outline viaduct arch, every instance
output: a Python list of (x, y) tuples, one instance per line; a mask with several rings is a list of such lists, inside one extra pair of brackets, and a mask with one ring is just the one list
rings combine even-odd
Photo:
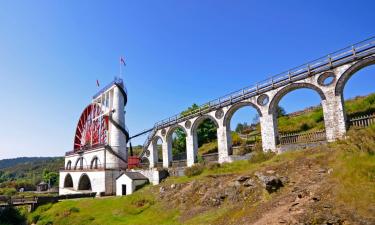
[(277, 119), (276, 121), (275, 111), (281, 98), (291, 91), (302, 88), (312, 89), (320, 95), (325, 124), (327, 141), (331, 142), (341, 138), (346, 134), (346, 118), (343, 100), (343, 90), (346, 83), (355, 72), (367, 66), (375, 64), (375, 37), (341, 50), (333, 54), (288, 71), (255, 86), (246, 88), (205, 104), (201, 107), (187, 115), (178, 115), (156, 123), (145, 143), (141, 156), (148, 158), (150, 167), (154, 167), (157, 159), (155, 155), (156, 148), (153, 143), (155, 137), (162, 139), (163, 167), (169, 167), (171, 162), (171, 134), (178, 126), (186, 132), (187, 166), (193, 165), (197, 158), (197, 141), (196, 128), (203, 120), (209, 118), (217, 125), (218, 151), (218, 163), (233, 161), (230, 155), (230, 119), (236, 110), (245, 106), (250, 106), (256, 109), (260, 117), (262, 141), (262, 147), (264, 151), (278, 151)]

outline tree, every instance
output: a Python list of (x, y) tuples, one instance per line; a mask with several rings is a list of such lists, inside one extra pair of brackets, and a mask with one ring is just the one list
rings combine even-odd
[(242, 123), (238, 123), (235, 129), (236, 132), (238, 133), (242, 133), (242, 132), (244, 128), (243, 124)]
[(54, 172), (49, 172), (48, 170), (44, 170), (43, 173), (43, 177), (42, 175), (43, 181), (45, 181), (47, 184), (48, 182), (51, 186), (55, 186), (53, 185), (57, 184), (59, 176), (58, 173)]
[(284, 108), (280, 106), (277, 106), (277, 117), (285, 116), (286, 114), (286, 112)]
[[(205, 143), (208, 143), (217, 139), (216, 135), (217, 133), (217, 129), (215, 123), (209, 119), (206, 119), (201, 123), (197, 129), (198, 143), (199, 147)], [(182, 112), (181, 111), (181, 116), (185, 116), (189, 114), (194, 111), (198, 111), (200, 107), (196, 104), (195, 103), (190, 107), (188, 107), (188, 109)], [(178, 135), (176, 135), (180, 138), (184, 138), (184, 142), (182, 143), (186, 144), (186, 136)], [(200, 108), (205, 108), (208, 106), (203, 106)]]
[(174, 133), (175, 135), (175, 137), (173, 137), (172, 148), (172, 155), (180, 154), (184, 152), (186, 152), (186, 135), (184, 131), (180, 128), (177, 128)]

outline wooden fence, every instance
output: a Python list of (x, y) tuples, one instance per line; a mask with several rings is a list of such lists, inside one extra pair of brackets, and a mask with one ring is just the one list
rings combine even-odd
[(357, 117), (349, 118), (348, 123), (349, 127), (367, 127), (371, 125), (375, 124), (375, 112), (374, 114), (361, 116)]
[(309, 143), (314, 142), (325, 141), (326, 139), (326, 135), (325, 130), (321, 130), (319, 131), (313, 132), (299, 133), (281, 134), (279, 137), (279, 143), (282, 145), (292, 144), (301, 143)]

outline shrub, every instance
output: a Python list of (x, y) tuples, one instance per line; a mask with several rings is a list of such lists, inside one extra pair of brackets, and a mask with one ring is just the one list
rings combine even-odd
[(203, 172), (204, 168), (205, 167), (201, 164), (196, 164), (192, 166), (185, 169), (184, 173), (187, 177), (191, 177), (199, 175)]
[(270, 151), (267, 152), (259, 151), (254, 154), (253, 154), (249, 160), (250, 163), (259, 163), (267, 161), (274, 157), (276, 154), (274, 152)]
[(218, 168), (220, 168), (221, 165), (219, 163), (215, 162), (210, 162), (206, 164), (206, 168), (209, 170), (214, 170)]
[(0, 224), (10, 224), (8, 225), (15, 224), (21, 224), (25, 223), (26, 219), (16, 208), (12, 207), (6, 207), (6, 208), (0, 211)]
[(75, 207), (71, 207), (69, 211), (72, 212), (77, 213), (81, 210), (79, 208)]
[(0, 188), (0, 195), (4, 195), (9, 196), (15, 195), (17, 192), (15, 188)]
[(341, 147), (347, 151), (352, 152), (362, 152), (367, 153), (371, 155), (375, 155), (375, 126), (371, 126), (371, 127), (365, 129), (355, 130), (354, 129), (349, 131), (348, 136), (346, 139), (339, 142), (337, 143), (342, 146)]
[(236, 132), (232, 132), (231, 137), (232, 135), (232, 145), (235, 146), (241, 145), (242, 141), (242, 140)]

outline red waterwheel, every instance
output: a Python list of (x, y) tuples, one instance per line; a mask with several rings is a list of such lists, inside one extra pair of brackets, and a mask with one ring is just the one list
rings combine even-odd
[(103, 115), (101, 108), (98, 104), (91, 104), (85, 108), (78, 122), (75, 135), (74, 142), (74, 151), (86, 149), (108, 144), (107, 136), (108, 134), (108, 117)]

